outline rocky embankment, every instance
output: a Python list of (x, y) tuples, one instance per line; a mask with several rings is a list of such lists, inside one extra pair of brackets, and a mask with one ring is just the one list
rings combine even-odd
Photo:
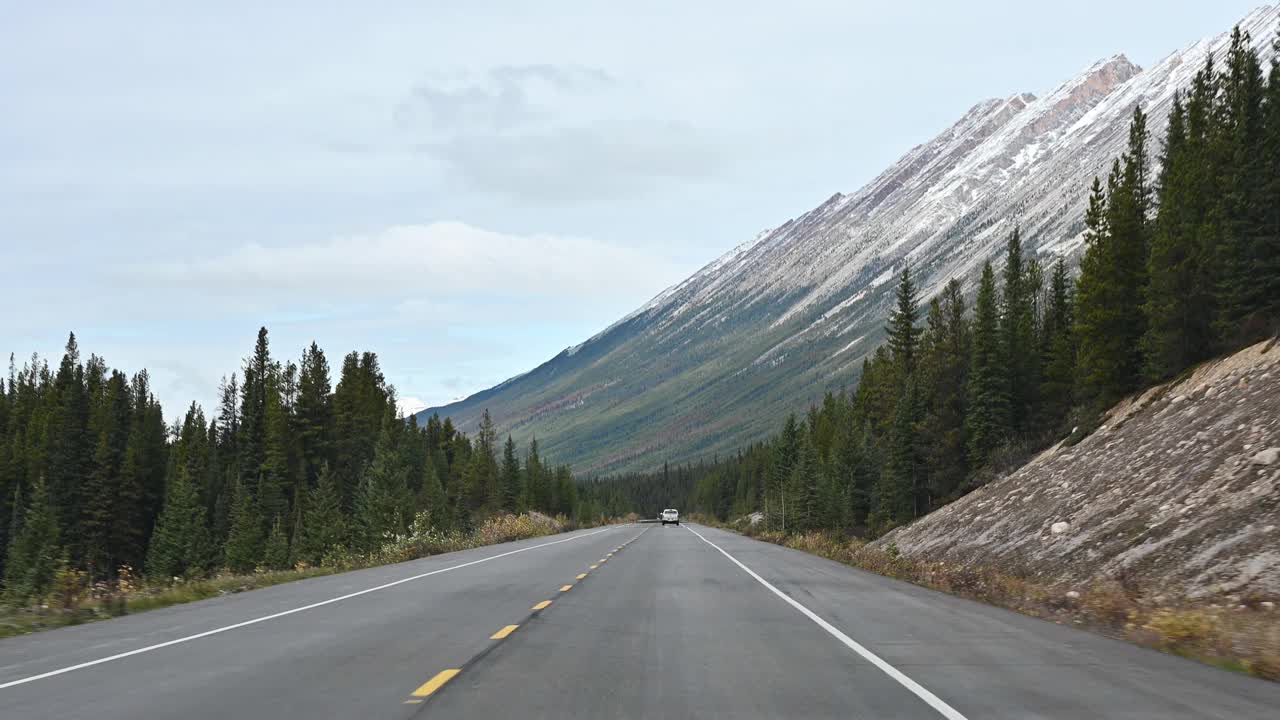
[(1016, 471), (911, 524), (890, 533), (872, 545), (917, 560), (987, 568), (1029, 578), (1045, 586), (1066, 588), (1116, 580), (1175, 602), (1249, 597), (1270, 605), (1280, 594), (1280, 344), (1275, 339), (1201, 366), (1187, 376), (1130, 398), (1110, 411), (1103, 426), (1074, 446), (1056, 445)]

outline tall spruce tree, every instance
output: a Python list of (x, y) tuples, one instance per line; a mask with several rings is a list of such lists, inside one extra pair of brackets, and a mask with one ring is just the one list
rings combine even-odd
[(196, 487), (192, 480), (189, 467), (174, 463), (164, 505), (149, 545), (145, 569), (147, 575), (153, 579), (166, 581), (172, 578), (203, 571), (208, 560), (207, 534), (204, 508), (200, 505)]
[(28, 501), (14, 525), (16, 529), (7, 552), (5, 584), (5, 593), (11, 601), (19, 604), (45, 596), (51, 589), (63, 552), (56, 508), (50, 497), (44, 479), (39, 476), (32, 485)]
[(1035, 314), (1033, 285), (1028, 265), (1024, 260), (1020, 229), (1015, 226), (1007, 241), (999, 324), (1000, 344), (1000, 361), (1005, 377), (1009, 429), (1016, 434), (1028, 432), (1036, 409), (1038, 385), (1038, 354), (1035, 347)]
[(1221, 207), (1222, 227), (1218, 291), (1220, 300), (1217, 324), (1223, 348), (1233, 348), (1257, 339), (1270, 330), (1270, 319), (1264, 316), (1264, 309), (1276, 303), (1275, 298), (1263, 295), (1275, 282), (1267, 277), (1265, 263), (1275, 259), (1262, 257), (1258, 251), (1265, 248), (1266, 206), (1275, 202), (1275, 197), (1265, 196), (1265, 119), (1264, 102), (1265, 88), (1260, 61), (1247, 33), (1236, 27), (1233, 31), (1221, 83), (1221, 98), (1218, 133), (1218, 156), (1221, 162), (1221, 193), (1218, 198)]
[(252, 571), (261, 561), (264, 547), (263, 525), (258, 507), (249, 482), (238, 479), (234, 489), (234, 498), (230, 513), (230, 530), (224, 549), (224, 560), (226, 567), (234, 572), (244, 573)]
[(348, 522), (342, 507), (342, 493), (336, 476), (325, 463), (320, 468), (317, 483), (311, 490), (305, 503), (301, 537), (295, 554), (298, 558), (312, 565), (319, 565), (329, 553), (345, 546), (348, 540)]
[(889, 318), (887, 327), (888, 343), (901, 378), (906, 378), (915, 371), (919, 340), (921, 331), (918, 325), (918, 304), (915, 285), (911, 277), (910, 264), (904, 267), (896, 292), (896, 305)]
[(508, 512), (515, 512), (519, 510), (519, 503), (521, 496), (521, 475), (519, 462), (516, 453), (516, 444), (509, 434), (504, 447), (503, 460), (501, 470), (501, 510)]
[(1008, 434), (1008, 403), (1005, 373), (1002, 367), (999, 336), (999, 314), (995, 275), (990, 263), (986, 263), (982, 272), (976, 302), (972, 333), (972, 358), (969, 373), (967, 416), (965, 422), (971, 466), (976, 469), (985, 465), (991, 454)]

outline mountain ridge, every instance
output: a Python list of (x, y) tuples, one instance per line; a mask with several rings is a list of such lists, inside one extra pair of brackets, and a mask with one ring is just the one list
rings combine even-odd
[[(970, 282), (983, 261), (996, 259), (1005, 236), (1017, 223), (1029, 251), (1047, 260), (1078, 255), (1088, 183), (1123, 152), (1133, 108), (1140, 105), (1148, 115), (1151, 137), (1162, 137), (1174, 91), (1186, 87), (1210, 50), (1220, 57), (1230, 34), (1224, 31), (1170, 54), (1144, 71), (1120, 53), (1097, 61), (1040, 98), (1028, 92), (982, 100), (931, 140), (915, 146), (855, 193), (835, 193), (816, 207), (742, 243), (581, 344), (568, 348), (529, 372), (456, 403), (423, 411), (451, 415), (463, 430), (471, 430), (486, 407), (499, 427), (523, 442), (536, 435), (547, 454), (591, 474), (646, 468), (729, 452), (769, 435), (776, 415), (802, 410), (827, 391), (855, 383), (861, 362), (880, 342), (894, 275), (909, 262), (927, 299), (953, 277)], [(1264, 5), (1239, 22), (1267, 61), (1280, 10)]]

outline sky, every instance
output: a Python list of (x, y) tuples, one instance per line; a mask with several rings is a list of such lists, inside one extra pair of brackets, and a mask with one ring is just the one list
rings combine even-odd
[(212, 407), (219, 379), (238, 369), (264, 324), (277, 357), (294, 359), (315, 339), (336, 371), (349, 350), (375, 351), (404, 405), (439, 405), (494, 385), (589, 337), (731, 248), (841, 192), (854, 191), (914, 145), (928, 140), (984, 98), (1046, 92), (1100, 58), (1121, 52), (1143, 67), (1200, 38), (1224, 30), (1260, 3), (1231, 0), (1075, 0), (1071, 3), (860, 1), (587, 3), (406, 0), (402, 2), (0, 2), (0, 348), (22, 361), (36, 351), (56, 365), (70, 330), (82, 348), (131, 373), (145, 366), (170, 417), (194, 401)]

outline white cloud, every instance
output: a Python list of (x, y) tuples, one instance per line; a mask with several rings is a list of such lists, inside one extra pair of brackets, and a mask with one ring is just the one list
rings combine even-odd
[(167, 286), (232, 297), (283, 294), (317, 299), (402, 297), (422, 300), (435, 299), (529, 297), (602, 301), (648, 292), (679, 276), (679, 268), (652, 253), (588, 238), (541, 234), (515, 235), (482, 229), (460, 222), (441, 222), (422, 225), (397, 225), (374, 233), (300, 245), (271, 246), (249, 243), (220, 254), (197, 258), (160, 259), (125, 266), (118, 271), (128, 283)]

